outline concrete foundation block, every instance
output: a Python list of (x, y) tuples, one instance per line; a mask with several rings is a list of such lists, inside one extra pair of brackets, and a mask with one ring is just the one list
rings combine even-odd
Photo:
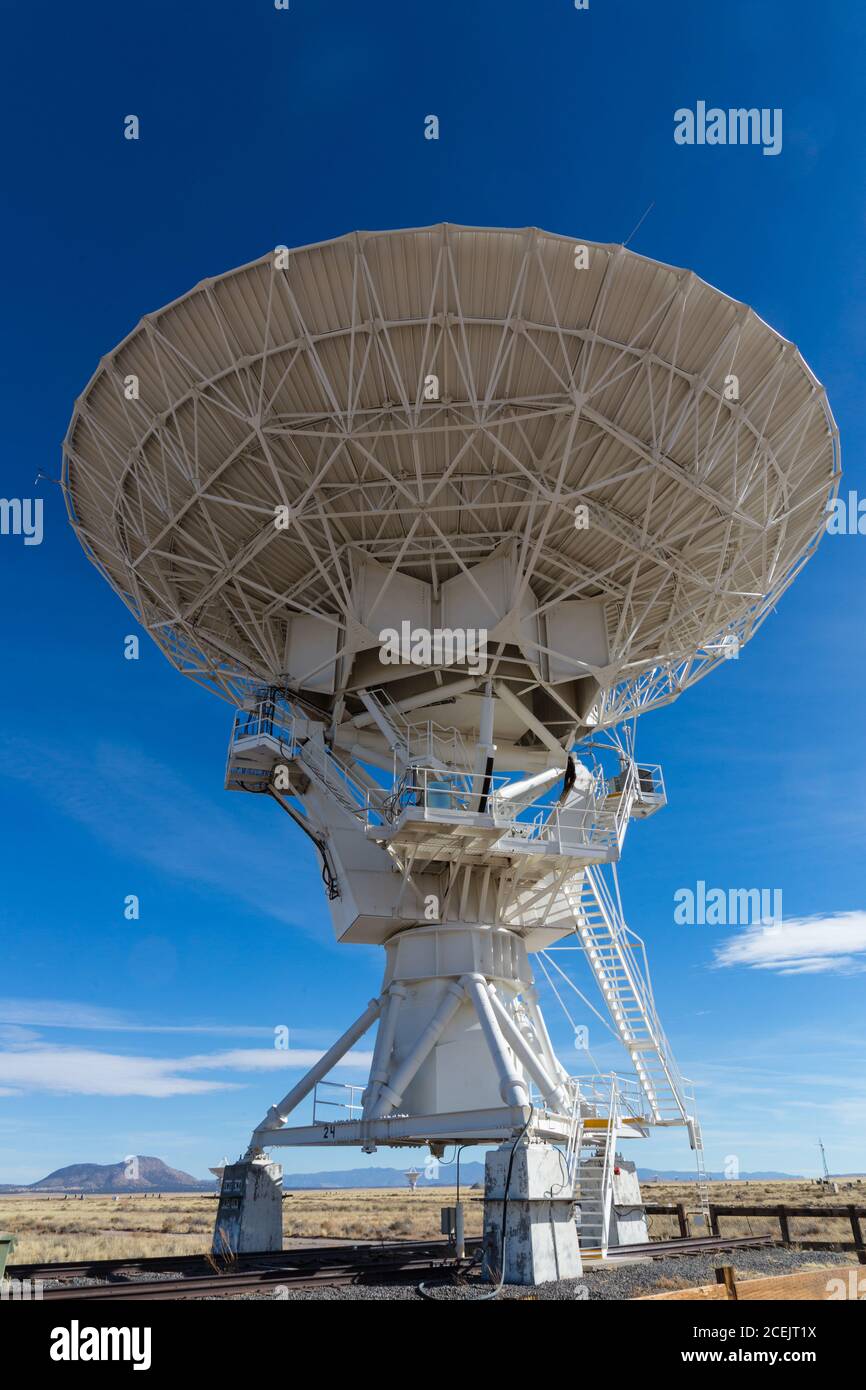
[[(573, 1206), (573, 1187), (568, 1181), (564, 1155), (555, 1146), (522, 1141), (512, 1153), (513, 1143), (507, 1143), (487, 1155), (485, 1166), (484, 1267), (489, 1278), (498, 1280), (503, 1264), (503, 1215), (505, 1211), (504, 1250), (505, 1283), (534, 1286), (549, 1281), (579, 1277), (582, 1270)], [(509, 1163), (512, 1175), (508, 1183)]]
[(609, 1244), (635, 1244), (648, 1242), (649, 1238), (646, 1214), (638, 1180), (635, 1164), (618, 1158), (612, 1181), (612, 1200), (613, 1208)]
[(262, 1160), (251, 1160), (228, 1165), (224, 1169), (212, 1246), (213, 1253), (224, 1256), (258, 1251), (278, 1251), (282, 1249), (282, 1169), (280, 1165)]

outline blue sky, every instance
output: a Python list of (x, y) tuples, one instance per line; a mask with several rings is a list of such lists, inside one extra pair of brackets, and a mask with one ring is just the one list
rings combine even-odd
[[(866, 11), (799, 0), (594, 1), (581, 13), (567, 0), (419, 4), (292, 1), (287, 13), (262, 0), (121, 6), (98, 0), (86, 6), (0, 6), (4, 215), (1, 221), (3, 496), (32, 497), (37, 470), (56, 477), (70, 409), (100, 359), (142, 317), (205, 278), (265, 253), (353, 230), (438, 222), (539, 227), (595, 241), (623, 241), (653, 203), (630, 245), (641, 253), (693, 269), (795, 341), (826, 388), (842, 434), (845, 489), (863, 489), (866, 131), (860, 94), (866, 55)], [(0, 974), (0, 1181), (30, 1181), (70, 1161), (113, 1162), (132, 1152), (152, 1153), (196, 1174), (244, 1147), (253, 1124), (379, 987), (380, 953), (333, 943), (312, 850), (270, 803), (221, 790), (230, 710), (174, 673), (145, 638), (138, 663), (122, 659), (128, 614), (83, 556), (66, 522), (59, 489), (44, 482), (45, 532), (41, 546), (1, 536), (4, 666), (0, 777), (3, 812)], [(864, 786), (864, 538), (830, 536), (750, 646), (671, 707), (641, 721), (640, 752), (665, 767), (670, 807), (630, 833), (620, 878), (628, 920), (648, 942), (659, 1009), (683, 1069), (698, 1082), (708, 1164), (815, 1173), (820, 1132), (834, 1170), (866, 1171)], [(742, 929), (674, 924), (673, 892), (697, 884), (781, 887), (786, 920), (772, 947)], [(783, 152), (674, 144), (674, 110), (697, 103), (783, 109)], [(688, 1168), (688, 1144), (677, 1130), (633, 1148), (640, 1166)], [(286, 1155), (288, 1169), (358, 1166), (358, 1152)], [(582, 1070), (553, 1002), (547, 1011), (565, 1060)], [(593, 1051), (606, 1066), (625, 1066), (613, 1043), (601, 1045), (589, 1018)], [(141, 117), (140, 141), (121, 138), (126, 114)], [(124, 897), (140, 896), (141, 920), (124, 920)], [(271, 1045), (278, 1025), (292, 1030), (289, 1054)], [(422, 138), (427, 114), (440, 116), (439, 142)], [(342, 1080), (363, 1079), (362, 1045)], [(371, 1162), (402, 1165), (400, 1154), (381, 1151)]]

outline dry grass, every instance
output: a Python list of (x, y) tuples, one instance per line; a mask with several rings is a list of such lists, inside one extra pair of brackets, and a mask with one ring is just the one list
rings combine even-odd
[[(0, 1230), (9, 1230), (19, 1238), (14, 1258), (18, 1262), (149, 1256), (203, 1252), (209, 1248), (216, 1207), (215, 1198), (204, 1195), (124, 1196), (116, 1202), (110, 1197), (89, 1197), (82, 1201), (24, 1196), (0, 1197)], [(454, 1188), (419, 1189), (413, 1194), (402, 1188), (295, 1191), (283, 1201), (283, 1236), (297, 1240), (379, 1240), (437, 1238), (440, 1233), (440, 1207), (455, 1202)], [(711, 1201), (726, 1205), (823, 1205), (866, 1204), (866, 1182), (841, 1184), (838, 1195), (829, 1194), (812, 1182), (719, 1182), (710, 1184)], [(850, 1241), (850, 1225), (843, 1219), (791, 1218), (792, 1238)], [(644, 1198), (648, 1203), (694, 1205), (694, 1183), (643, 1183)], [(722, 1218), (722, 1232), (733, 1235), (778, 1233), (778, 1222), (755, 1217)], [(480, 1235), (482, 1224), (481, 1192), (464, 1188), (467, 1235)], [(654, 1236), (678, 1235), (676, 1217), (652, 1217), (651, 1232)]]
[(59, 1198), (3, 1197), (0, 1201), (0, 1228), (17, 1236), (14, 1262), (49, 1261), (194, 1253), (208, 1247), (216, 1203), (207, 1197), (179, 1195), (162, 1199), (125, 1196), (116, 1202), (110, 1197), (88, 1197), (83, 1201)]
[[(13, 1259), (19, 1263), (195, 1253), (209, 1249), (216, 1212), (216, 1199), (205, 1195), (164, 1196), (160, 1199), (125, 1195), (116, 1202), (110, 1197), (88, 1197), (83, 1201), (16, 1196), (0, 1198), (0, 1230), (11, 1231), (18, 1239)], [(419, 1189), (413, 1194), (404, 1189), (324, 1190), (295, 1192), (283, 1200), (283, 1231), (286, 1238), (380, 1240), (437, 1238), (440, 1234), (440, 1207), (455, 1202), (455, 1189)], [(464, 1190), (467, 1235), (481, 1235), (482, 1204), (470, 1199), (481, 1194)]]
[[(428, 1239), (440, 1236), (440, 1208), (456, 1202), (455, 1188), (418, 1189), (413, 1193), (402, 1189), (367, 1189), (296, 1192), (283, 1202), (284, 1234), (302, 1237), (365, 1239)], [(483, 1195), (463, 1188), (460, 1197), (465, 1202), (466, 1235), (481, 1235), (483, 1203), (472, 1199)]]
[[(709, 1183), (710, 1201), (723, 1206), (743, 1205), (840, 1206), (851, 1204), (866, 1206), (866, 1179), (839, 1182), (836, 1194), (809, 1180), (765, 1181), (722, 1181)], [(846, 1218), (791, 1217), (789, 1223), (792, 1240), (851, 1241), (851, 1226)], [(666, 1205), (683, 1202), (688, 1210), (696, 1205), (696, 1192), (694, 1183), (644, 1182), (641, 1189), (646, 1202)], [(775, 1218), (745, 1216), (719, 1218), (722, 1234), (736, 1236), (769, 1233), (778, 1238), (780, 1225)], [(652, 1216), (649, 1223), (651, 1236), (658, 1237), (679, 1235), (679, 1228), (676, 1216)]]

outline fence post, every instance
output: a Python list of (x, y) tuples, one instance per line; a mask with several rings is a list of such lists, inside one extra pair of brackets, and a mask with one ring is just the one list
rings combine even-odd
[(864, 1243), (860, 1220), (856, 1205), (849, 1205), (848, 1210), (855, 1248), (858, 1257), (859, 1263), (866, 1264), (866, 1247)]
[(685, 1207), (685, 1203), (676, 1203), (676, 1212), (679, 1224), (680, 1236), (686, 1239), (689, 1235), (689, 1231)]
[(715, 1204), (710, 1203), (709, 1206), (710, 1232), (715, 1236), (720, 1236), (719, 1221)]
[(727, 1298), (736, 1300), (738, 1296), (736, 1287), (734, 1267), (729, 1265), (715, 1268), (716, 1283), (725, 1285)]
[(780, 1224), (780, 1231), (783, 1244), (790, 1245), (791, 1242), (787, 1208), (783, 1205), (778, 1206), (778, 1217)]

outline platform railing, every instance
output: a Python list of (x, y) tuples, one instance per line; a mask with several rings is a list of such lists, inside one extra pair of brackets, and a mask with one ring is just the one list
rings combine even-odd
[(383, 712), (400, 736), (407, 760), (411, 764), (441, 763), (453, 769), (468, 768), (472, 763), (462, 735), (456, 728), (441, 725), (432, 719), (424, 721), (412, 721), (391, 698), (386, 689), (381, 688), (370, 692), (381, 707)]
[(509, 778), (503, 775), (487, 775), (453, 771), (447, 772), (440, 768), (412, 765), (402, 774), (390, 796), (386, 796), (379, 809), (380, 815), (393, 824), (410, 808), (421, 813), (422, 818), (438, 819), (444, 814), (458, 819), (481, 814), (493, 817), (496, 791), (508, 784)]
[(316, 1084), (313, 1094), (312, 1124), (325, 1124), (361, 1118), (363, 1111), (363, 1095), (365, 1087), (359, 1084), (321, 1080)]
[(290, 746), (294, 743), (296, 722), (293, 713), (287, 710), (273, 699), (260, 701), (254, 708), (238, 710), (235, 716), (231, 739), (232, 745), (246, 738), (273, 737), (277, 742)]
[(503, 794), (513, 779), (502, 775), (451, 771), (413, 764), (398, 780), (391, 794), (377, 804), (368, 796), (368, 826), (396, 825), (410, 810), (414, 819), (453, 819), (457, 821), (482, 815), (503, 832), (503, 839), (515, 839), (527, 844), (552, 845), (562, 854), (588, 849), (610, 853), (621, 845), (623, 821), (627, 816), (627, 801), (623, 800), (614, 808), (606, 807), (606, 783), (598, 779), (584, 801), (567, 805), (540, 799), (522, 807), (516, 817), (512, 802)]
[(296, 717), (292, 709), (278, 700), (266, 697), (254, 707), (237, 711), (232, 728), (226, 771), (226, 783), (239, 780), (260, 786), (265, 791), (272, 777), (272, 767), (248, 767), (236, 761), (246, 741), (260, 742), (267, 739), (287, 763), (296, 761), (348, 810), (362, 820), (376, 806), (376, 799), (352, 774), (338, 754), (319, 739), (311, 737), (310, 721), (304, 717)]
[(646, 1101), (638, 1078), (615, 1073), (596, 1073), (571, 1077), (572, 1084), (578, 1087), (582, 1109), (590, 1108), (596, 1114), (607, 1112), (613, 1087), (616, 1094), (621, 1117), (646, 1121)]

